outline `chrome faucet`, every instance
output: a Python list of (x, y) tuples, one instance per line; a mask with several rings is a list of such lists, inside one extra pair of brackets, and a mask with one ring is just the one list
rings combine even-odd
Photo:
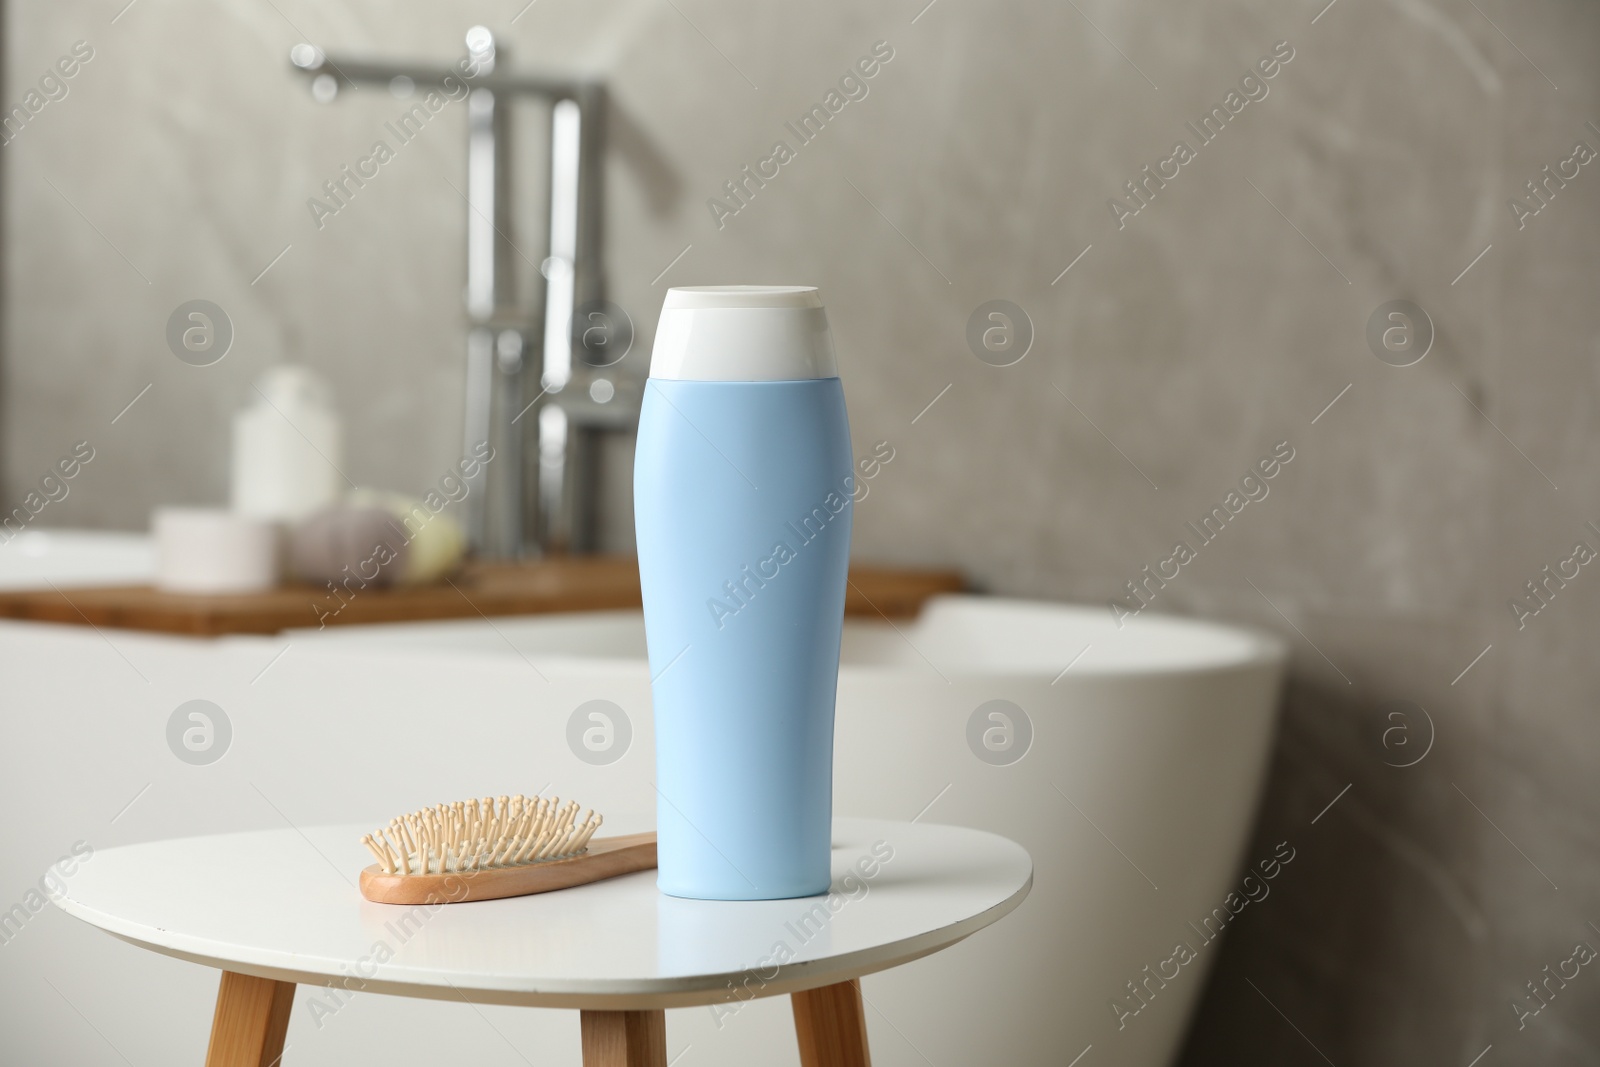
[[(643, 383), (616, 366), (632, 344), (632, 325), (623, 311), (605, 302), (601, 264), (603, 84), (585, 76), (506, 72), (503, 51), (488, 28), (476, 25), (466, 35), (467, 58), (453, 65), (366, 60), (325, 54), (307, 43), (292, 48), (291, 63), (309, 77), (314, 98), (328, 104), (347, 86), (379, 82), (402, 97), (415, 90), (443, 90), (453, 99), (465, 87), (467, 127), (466, 234), (466, 351), (464, 441), (468, 450), (487, 440), (496, 457), (473, 478), (465, 502), (469, 541), (482, 559), (596, 550), (600, 435), (635, 429)], [(531, 259), (512, 239), (509, 101), (521, 95), (550, 104), (546, 235), (542, 255)], [(514, 283), (518, 260), (540, 274), (533, 307), (517, 308)]]

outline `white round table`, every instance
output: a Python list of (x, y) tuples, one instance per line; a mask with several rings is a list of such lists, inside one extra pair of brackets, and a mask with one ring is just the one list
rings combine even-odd
[[(757, 902), (711, 902), (668, 897), (657, 892), (653, 870), (551, 893), (501, 900), (413, 907), (375, 904), (360, 897), (355, 878), (371, 858), (358, 839), (369, 825), (287, 829), (172, 840), (101, 850), (74, 872), (55, 903), (69, 914), (146, 949), (223, 969), (206, 1067), (264, 1067), (279, 1060), (296, 982), (329, 987), (330, 1011), (354, 991), (580, 1010), (585, 1067), (664, 1067), (665, 1008), (720, 1004), (790, 993), (804, 1067), (866, 1065), (868, 1056), (859, 977), (937, 952), (1003, 917), (1019, 904), (1032, 886), (1032, 860), (1021, 846), (996, 835), (965, 828), (863, 819), (838, 819), (833, 826), (832, 887), (828, 896)], [(607, 821), (608, 834), (649, 829), (627, 820)]]

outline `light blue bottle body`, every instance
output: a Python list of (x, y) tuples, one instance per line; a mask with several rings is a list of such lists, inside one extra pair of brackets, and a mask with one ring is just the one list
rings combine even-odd
[(659, 888), (669, 895), (719, 900), (788, 898), (822, 893), (829, 887), (834, 708), (853, 507), (852, 458), (841, 379), (834, 377), (799, 381), (713, 381), (649, 380), (641, 409), (635, 470), (635, 517), (655, 716)]

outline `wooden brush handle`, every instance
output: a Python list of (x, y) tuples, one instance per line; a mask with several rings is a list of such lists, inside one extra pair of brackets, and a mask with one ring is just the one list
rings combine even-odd
[(558, 890), (657, 867), (657, 838), (655, 832), (592, 839), (583, 854), (570, 858), (510, 867), (441, 874), (386, 874), (376, 865), (367, 866), (360, 874), (360, 892), (366, 899), (379, 903), (411, 905), (497, 899)]

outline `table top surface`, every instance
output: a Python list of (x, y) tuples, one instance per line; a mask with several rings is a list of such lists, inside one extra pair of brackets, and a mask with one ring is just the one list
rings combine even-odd
[[(355, 879), (371, 858), (359, 841), (367, 825), (274, 830), (171, 840), (98, 850), (71, 873), (55, 903), (69, 914), (144, 948), (223, 969), (296, 982), (394, 994), (495, 1003), (618, 1010), (685, 1006), (784, 993), (827, 985), (908, 962), (953, 944), (1014, 910), (1032, 887), (1032, 862), (1024, 848), (1000, 836), (967, 828), (842, 817), (833, 824), (832, 888), (827, 896), (757, 902), (713, 902), (668, 897), (657, 891), (652, 870), (566, 890), (512, 899), (413, 907), (375, 904), (360, 897)], [(606, 830), (624, 834), (650, 828), (636, 820), (617, 819)]]

